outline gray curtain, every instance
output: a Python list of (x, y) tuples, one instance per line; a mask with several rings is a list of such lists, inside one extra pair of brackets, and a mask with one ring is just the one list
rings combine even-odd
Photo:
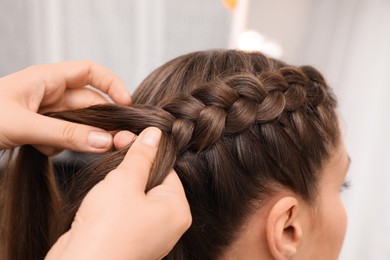
[(214, 48), (224, 48), (228, 46), (231, 18), (230, 12), (224, 8), (220, 0), (201, 0), (193, 1), (171, 0), (86, 0), (82, 1), (72, 0), (33, 0), (29, 1), (17, 0), (0, 0), (0, 76), (36, 63), (48, 63), (72, 59), (84, 59), (93, 60), (108, 67), (124, 79), (130, 90), (134, 89), (146, 75), (159, 65), (179, 55), (193, 51)]

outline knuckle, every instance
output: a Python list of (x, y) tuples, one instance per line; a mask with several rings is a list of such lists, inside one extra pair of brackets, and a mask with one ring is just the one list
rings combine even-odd
[(81, 60), (80, 62), (84, 63), (86, 66), (92, 66), (97, 64), (97, 63), (91, 60), (85, 59), (87, 60)]
[(35, 74), (39, 71), (40, 71), (43, 65), (39, 64), (37, 65), (32, 65), (25, 68), (24, 71), (29, 72), (27, 73)]
[(65, 144), (76, 144), (77, 142), (77, 133), (76, 126), (70, 123), (67, 124), (66, 123), (62, 130), (62, 134)]
[(24, 69), (28, 74), (35, 75), (39, 75), (39, 79), (38, 80), (45, 86), (56, 86), (63, 85), (62, 79), (60, 79), (56, 73), (56, 65), (58, 64), (39, 64), (35, 65), (32, 65)]
[(192, 224), (192, 216), (189, 205), (187, 208), (187, 212), (186, 215), (187, 213), (186, 222), (185, 221), (184, 225), (187, 230)]
[(97, 63), (87, 60), (89, 61), (85, 61), (85, 66), (88, 67), (88, 71), (90, 75), (93, 74), (93, 73), (99, 65)]
[(25, 70), (30, 72), (35, 73), (42, 71), (43, 69), (52, 71), (53, 67), (56, 64), (33, 64), (35, 65), (31, 65), (25, 68)]
[(172, 196), (168, 207), (167, 208), (168, 211), (172, 213), (174, 212), (174, 216), (176, 219), (175, 223), (183, 230), (183, 232), (189, 228), (191, 226), (192, 222), (192, 216), (189, 204), (185, 197), (179, 196), (176, 192), (172, 192), (170, 195)]
[(189, 228), (191, 226), (192, 222), (192, 217), (189, 205), (188, 204), (188, 203), (183, 204), (185, 205), (181, 205), (180, 213), (179, 215), (181, 216), (180, 220), (182, 221), (178, 222), (182, 224), (181, 225), (185, 230)]
[(69, 61), (71, 62), (75, 65), (79, 66), (84, 69), (87, 69), (87, 72), (88, 70), (89, 72), (92, 67), (97, 65), (97, 63), (91, 60), (86, 59), (82, 59), (82, 60)]
[(132, 149), (130, 149), (127, 156), (131, 161), (147, 164), (150, 168), (153, 163), (155, 158), (153, 154), (149, 151), (146, 151), (142, 149), (136, 149), (138, 150)]
[(141, 147), (138, 147), (132, 146), (128, 151), (124, 159), (118, 167), (119, 168), (130, 168), (134, 170), (137, 169), (143, 171), (148, 169), (150, 170), (155, 159), (155, 156), (153, 152), (149, 151), (148, 150)]
[(135, 141), (136, 137), (136, 135), (128, 131), (121, 131), (116, 134), (115, 133), (114, 139), (113, 141), (116, 148), (119, 149), (131, 144)]
[(28, 66), (24, 69), (27, 70), (36, 70), (36, 69), (41, 67), (43, 65), (39, 64), (35, 64), (33, 65)]
[(177, 226), (176, 227), (184, 233), (191, 225), (192, 223), (192, 216), (190, 210), (184, 207), (180, 208), (176, 207), (175, 208), (171, 208), (170, 213), (171, 211), (171, 219), (172, 217), (175, 219), (174, 224), (175, 222)]

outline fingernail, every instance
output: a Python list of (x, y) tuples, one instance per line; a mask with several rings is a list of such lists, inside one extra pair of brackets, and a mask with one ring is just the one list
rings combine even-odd
[(161, 137), (161, 130), (157, 129), (159, 128), (152, 127), (145, 130), (141, 138), (141, 142), (151, 147), (156, 148), (157, 148)]
[(88, 143), (91, 147), (96, 148), (105, 148), (111, 145), (112, 140), (112, 136), (110, 134), (102, 132), (96, 131), (91, 131), (89, 134), (88, 139)]

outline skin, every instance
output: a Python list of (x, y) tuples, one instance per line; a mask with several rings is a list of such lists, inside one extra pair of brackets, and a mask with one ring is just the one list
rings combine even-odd
[[(152, 163), (155, 157), (161, 134), (160, 129), (148, 128), (142, 132), (128, 152), (123, 162), (102, 181), (91, 190), (83, 201), (70, 230), (59, 239), (47, 255), (47, 259), (157, 259), (166, 255), (191, 223), (191, 213), (181, 183), (176, 173), (172, 171), (161, 185), (157, 186), (145, 194), (145, 189)], [(117, 104), (128, 105), (132, 102), (124, 82), (107, 69), (95, 63), (84, 61), (76, 61), (45, 65), (37, 65), (4, 77), (0, 79), (0, 149), (12, 148), (27, 144), (31, 144), (47, 155), (52, 155), (63, 149), (70, 149), (76, 151), (97, 153), (106, 151), (114, 145), (120, 148), (130, 143), (136, 136), (129, 132), (120, 132), (113, 137), (110, 133), (94, 127), (68, 122), (46, 117), (40, 114), (49, 111), (79, 108), (108, 102), (99, 92), (85, 86), (90, 85), (109, 96)], [(154, 230), (159, 230), (158, 235)]]
[(190, 209), (182, 186), (177, 174), (173, 171), (169, 174), (162, 184), (152, 189), (145, 194), (146, 185), (153, 160), (157, 152), (158, 143), (162, 132), (156, 128), (148, 128), (138, 137), (128, 152), (124, 160), (117, 169), (109, 173), (104, 180), (97, 184), (87, 195), (80, 207), (70, 230), (62, 236), (49, 252), (46, 259), (161, 259), (170, 251), (181, 236), (189, 227), (191, 223)]
[(310, 204), (295, 194), (285, 189), (281, 189), (271, 198), (261, 204), (247, 222), (240, 236), (226, 251), (220, 259), (274, 259), (281, 260), (290, 259), (309, 260), (313, 259), (326, 260), (337, 260), (341, 249), (345, 234), (347, 222), (347, 218), (341, 195), (350, 161), (343, 144), (335, 149), (331, 157), (325, 164), (319, 183), (318, 195), (315, 199), (314, 204)]
[(307, 225), (308, 234), (306, 239), (302, 241), (302, 244), (299, 253), (294, 259), (338, 259), (339, 254), (344, 240), (347, 224), (347, 217), (345, 208), (341, 196), (341, 191), (343, 190), (350, 163), (350, 160), (343, 144), (335, 151), (333, 156), (325, 168), (323, 176), (320, 180), (319, 191), (319, 197), (317, 201), (317, 207), (316, 212), (308, 217), (310, 225)]
[[(36, 65), (4, 77), (0, 79), (0, 105), (3, 111), (0, 115), (0, 149), (16, 147), (25, 144), (30, 144), (34, 145), (45, 154), (52, 155), (62, 149), (70, 149), (76, 151), (98, 153), (107, 151), (113, 145), (112, 135), (102, 129), (45, 117), (41, 113), (60, 110), (81, 108), (108, 102), (97, 90), (107, 94), (118, 104), (127, 105), (131, 104), (131, 98), (125, 85), (117, 76), (107, 69), (97, 64), (86, 61), (75, 61), (55, 64), (41, 65)], [(92, 85), (95, 89), (84, 87), (88, 85)]]

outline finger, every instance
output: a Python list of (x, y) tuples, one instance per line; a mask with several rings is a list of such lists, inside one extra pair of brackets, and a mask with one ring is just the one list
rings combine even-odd
[[(36, 113), (30, 112), (21, 123), (16, 122), (15, 129), (16, 140), (19, 140), (19, 143), (24, 144), (42, 145), (82, 152), (100, 153), (106, 151), (112, 147), (112, 138), (111, 134), (101, 129), (85, 125), (73, 123), (67, 121), (46, 117)], [(29, 128), (26, 130), (26, 125)]]
[(166, 203), (170, 202), (173, 203), (173, 208), (175, 209), (177, 218), (175, 222), (177, 224), (181, 224), (176, 227), (180, 227), (180, 234), (184, 233), (190, 226), (192, 222), (190, 207), (188, 202), (186, 196), (183, 186), (176, 172), (173, 169), (167, 176), (161, 184), (153, 188), (145, 195), (151, 199), (158, 199)]
[(35, 65), (16, 73), (10, 75), (6, 77), (14, 82), (14, 85), (22, 85), (35, 86), (35, 89), (43, 89), (46, 93), (55, 92), (59, 89), (70, 88), (79, 88), (86, 85), (90, 85), (107, 94), (118, 104), (127, 105), (131, 104), (131, 98), (127, 88), (123, 81), (111, 71), (104, 67), (93, 62), (87, 61), (69, 61), (53, 64)]
[(123, 81), (117, 76), (112, 72), (106, 68), (96, 63), (88, 61), (70, 61), (57, 64), (58, 72), (62, 74), (65, 73), (65, 80), (67, 87), (71, 88), (75, 88), (80, 87), (86, 85), (90, 85), (109, 95), (113, 100), (119, 104), (125, 105), (129, 105), (131, 102), (131, 98), (127, 88)]
[(191, 226), (192, 220), (190, 206), (187, 200), (183, 185), (182, 184), (179, 177), (176, 172), (172, 170), (165, 179), (161, 185), (163, 186), (163, 189), (167, 190), (173, 193), (173, 194), (177, 196), (175, 197), (179, 202), (180, 205), (177, 206), (176, 209), (180, 208), (181, 210), (182, 216), (180, 220), (182, 221), (181, 232), (183, 233)]
[(38, 112), (40, 113), (51, 112), (66, 110), (85, 108), (94, 105), (109, 103), (101, 94), (96, 91), (92, 89), (87, 88), (83, 87), (85, 88), (69, 89), (65, 91), (61, 102), (57, 102), (45, 106), (41, 106)]
[(39, 145), (33, 145), (35, 149), (36, 149), (42, 153), (49, 157), (54, 156), (62, 152), (64, 150), (62, 149), (61, 149), (49, 146)]
[[(178, 202), (184, 206), (188, 204), (185, 193), (184, 188), (177, 174), (173, 169), (166, 177), (163, 182), (159, 185), (153, 188), (147, 192), (146, 196), (150, 198), (159, 198), (166, 201), (173, 199)], [(185, 206), (183, 209), (186, 210)]]
[(132, 186), (139, 191), (144, 192), (151, 168), (157, 152), (158, 147), (161, 137), (161, 130), (155, 127), (151, 127), (144, 130), (137, 138), (127, 153), (124, 159), (117, 169), (119, 174), (125, 174), (127, 179)]
[(182, 195), (185, 199), (185, 193), (184, 188), (179, 177), (175, 171), (173, 169), (167, 176), (164, 180), (161, 185), (166, 186), (164, 187), (169, 187), (170, 190), (174, 190), (177, 193)]
[(113, 143), (116, 149), (119, 150), (129, 145), (134, 142), (137, 136), (129, 131), (121, 131), (114, 135)]
[(70, 231), (68, 231), (62, 235), (61, 236), (50, 249), (45, 258), (45, 260), (56, 259), (60, 259), (60, 257), (64, 250), (66, 250), (66, 248), (69, 242), (70, 236)]

